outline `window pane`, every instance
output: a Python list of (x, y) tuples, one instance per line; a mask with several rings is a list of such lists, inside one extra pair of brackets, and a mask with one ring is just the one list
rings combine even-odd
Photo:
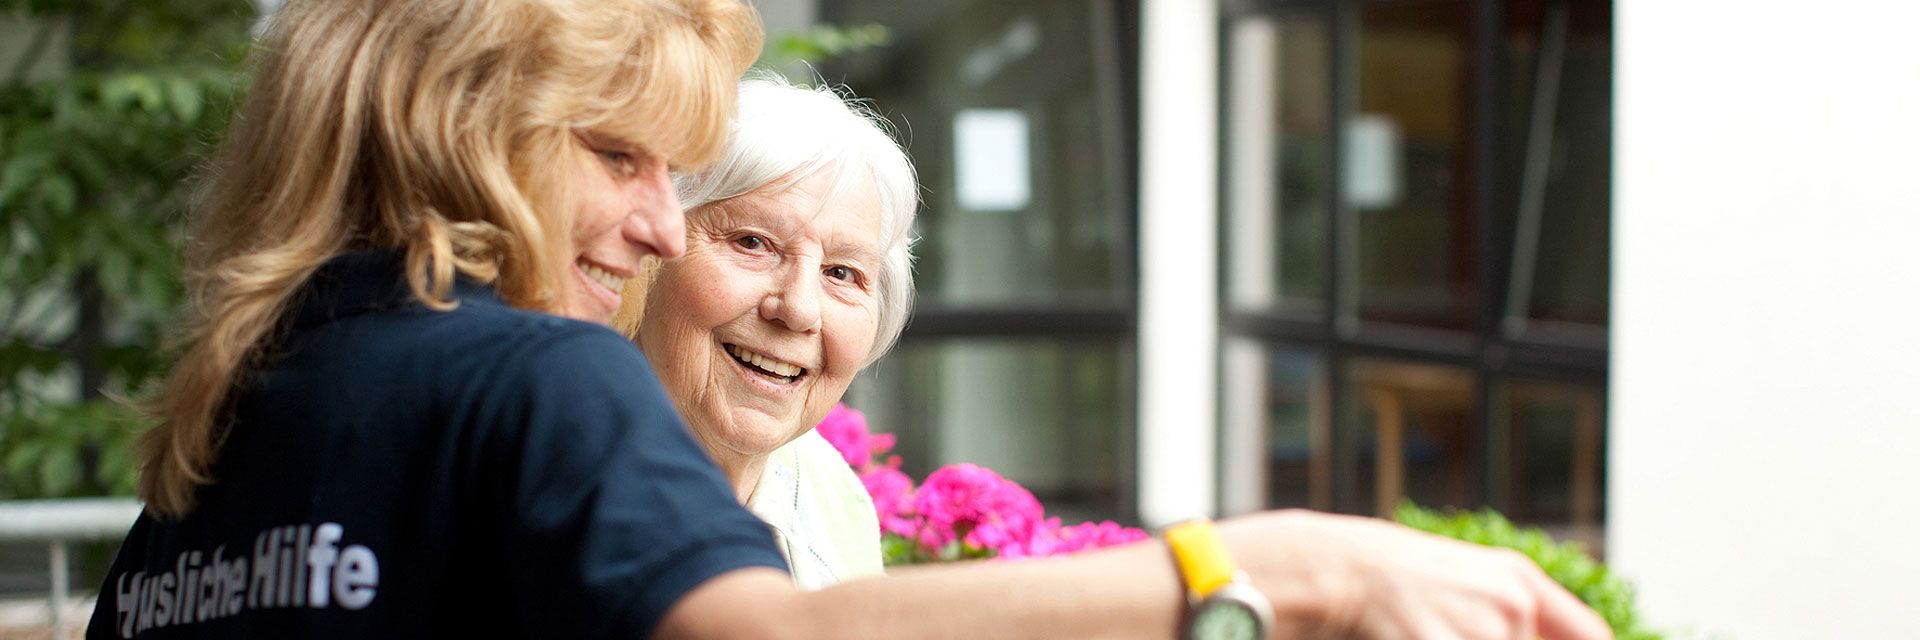
[[(1518, 223), (1512, 248), (1524, 287), (1517, 311), (1534, 320), (1604, 327), (1607, 321), (1609, 284), (1611, 141), (1611, 14), (1604, 3), (1571, 3), (1562, 31), (1546, 27), (1553, 18), (1541, 0), (1514, 0), (1510, 5), (1509, 45), (1512, 85), (1509, 116), (1514, 124), (1511, 140), (1520, 213), (1538, 215), (1537, 228)], [(1531, 150), (1532, 118), (1551, 112), (1547, 143)], [(1527, 187), (1528, 172), (1538, 162), (1538, 179), (1543, 181), (1536, 193)], [(1542, 85), (1541, 65), (1548, 65), (1547, 86)]]
[(1331, 507), (1329, 407), (1324, 357), (1314, 352), (1244, 339), (1231, 339), (1223, 362), (1224, 432), (1221, 444), (1224, 507), (1229, 515), (1268, 508), (1302, 507), (1324, 509)]
[(1467, 330), (1474, 325), (1475, 275), (1475, 237), (1467, 169), (1472, 131), (1470, 125), (1471, 70), (1470, 5), (1463, 0), (1421, 0), (1363, 5), (1361, 9), (1357, 59), (1358, 113), (1351, 114), (1345, 146), (1345, 197), (1355, 219), (1358, 311), (1363, 319)]
[(1345, 389), (1348, 412), (1342, 435), (1346, 464), (1355, 482), (1341, 510), (1389, 515), (1403, 496), (1427, 507), (1475, 507), (1480, 473), (1474, 458), (1474, 375), (1469, 370), (1450, 366), (1370, 359), (1356, 361), (1347, 367), (1348, 383)]
[(1133, 456), (1123, 448), (1131, 439), (1129, 379), (1123, 374), (1132, 357), (1118, 342), (980, 338), (925, 341), (904, 345), (861, 375), (850, 392), (850, 403), (865, 412), (873, 429), (897, 433), (905, 470), (917, 480), (943, 464), (969, 462), (988, 467), (1030, 489), (1054, 514), (1072, 517), (1116, 518), (1132, 510), (1123, 506), (1123, 482)]
[(1501, 383), (1499, 392), (1505, 403), (1504, 417), (1508, 420), (1510, 454), (1506, 471), (1510, 477), (1503, 485), (1508, 515), (1517, 521), (1546, 526), (1555, 536), (1579, 540), (1595, 551), (1599, 549), (1604, 498), (1604, 391), (1600, 387), (1520, 380)]
[(1229, 256), (1229, 302), (1237, 309), (1259, 311), (1275, 308), (1308, 313), (1318, 311), (1326, 298), (1325, 253), (1327, 242), (1331, 90), (1329, 38), (1325, 18), (1318, 14), (1285, 13), (1244, 19), (1229, 30), (1229, 82), (1227, 146), (1228, 224), (1223, 240)]
[(894, 120), (909, 148), (924, 186), (916, 274), (922, 302), (935, 306), (1074, 300), (1109, 302), (1127, 300), (1124, 281), (1126, 212), (1122, 145), (1132, 126), (1120, 119), (1122, 93), (1107, 78), (1116, 78), (1118, 39), (1103, 4), (1054, 0), (898, 3), (893, 0), (852, 0), (842, 3), (837, 21), (850, 24), (878, 22), (891, 28), (895, 42), (879, 50), (854, 56), (845, 82)]

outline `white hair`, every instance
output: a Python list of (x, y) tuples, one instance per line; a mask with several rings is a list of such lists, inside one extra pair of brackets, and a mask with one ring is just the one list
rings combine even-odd
[(706, 205), (751, 193), (777, 193), (820, 170), (832, 168), (839, 172), (835, 190), (862, 176), (871, 178), (878, 194), (883, 259), (875, 278), (879, 315), (874, 343), (864, 364), (871, 364), (893, 347), (903, 329), (912, 306), (911, 230), (918, 204), (918, 185), (915, 171), (903, 148), (889, 135), (892, 125), (845, 89), (801, 87), (772, 72), (755, 71), (739, 84), (738, 110), (720, 157), (700, 173), (674, 175), (675, 190), (689, 217), (699, 216)]

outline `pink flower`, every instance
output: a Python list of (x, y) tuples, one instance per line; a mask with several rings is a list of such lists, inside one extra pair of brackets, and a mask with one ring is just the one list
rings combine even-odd
[(1089, 522), (1057, 530), (1054, 534), (1053, 553), (1068, 554), (1081, 551), (1129, 544), (1147, 539), (1149, 537), (1143, 530), (1122, 526), (1109, 520), (1097, 523)]
[(918, 528), (914, 511), (914, 492), (911, 478), (896, 468), (889, 466), (875, 467), (860, 475), (861, 481), (872, 498), (882, 532), (912, 537)]
[(1029, 542), (1042, 521), (1043, 511), (1039, 501), (1022, 487), (987, 469), (969, 463), (944, 466), (930, 474), (915, 495), (914, 508), (926, 524), (918, 537), (921, 543), (932, 549), (938, 549), (957, 539), (975, 547), (999, 552), (1002, 548), (1016, 548)]
[(850, 466), (860, 471), (871, 465), (873, 456), (891, 450), (897, 440), (893, 434), (871, 434), (863, 413), (837, 403), (816, 428), (819, 433), (832, 444)]
[(1031, 536), (1022, 544), (1011, 545), (1001, 548), (997, 559), (1015, 559), (1045, 557), (1059, 553), (1057, 533), (1062, 527), (1059, 517), (1046, 518), (1036, 526)]
[(1073, 526), (1062, 526), (1059, 518), (1048, 518), (1037, 527), (1032, 536), (1026, 543), (1000, 549), (998, 558), (1007, 559), (1031, 558), (1070, 554), (1097, 549), (1134, 543), (1150, 537), (1140, 529), (1126, 527), (1110, 521), (1081, 523)]
[[(863, 413), (837, 404), (816, 428), (856, 472), (874, 504), (882, 535), (888, 540), (905, 539), (902, 547), (886, 541), (889, 564), (989, 557), (1012, 559), (1051, 556), (1132, 543), (1148, 538), (1143, 531), (1108, 522), (1063, 526), (1058, 518), (1046, 518), (1038, 500), (1024, 488), (990, 470), (970, 464), (949, 465), (933, 472), (917, 490), (911, 478), (899, 470), (900, 456), (885, 456), (897, 444), (893, 434), (871, 434)], [(957, 551), (948, 545), (963, 543)]]

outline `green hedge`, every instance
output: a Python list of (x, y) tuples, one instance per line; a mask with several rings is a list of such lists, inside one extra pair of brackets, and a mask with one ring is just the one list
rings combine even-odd
[(1533, 560), (1553, 579), (1589, 605), (1606, 620), (1619, 640), (1661, 640), (1667, 636), (1644, 626), (1635, 605), (1633, 586), (1588, 554), (1578, 544), (1556, 542), (1539, 528), (1516, 526), (1498, 512), (1488, 509), (1475, 512), (1459, 511), (1443, 513), (1423, 508), (1409, 502), (1402, 502), (1394, 515), (1395, 520), (1412, 528), (1463, 541), (1517, 550)]

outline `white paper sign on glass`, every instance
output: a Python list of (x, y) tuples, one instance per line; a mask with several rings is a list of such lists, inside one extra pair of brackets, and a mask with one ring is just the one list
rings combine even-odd
[(1354, 209), (1362, 211), (1388, 209), (1400, 203), (1403, 190), (1403, 159), (1404, 147), (1399, 126), (1389, 117), (1382, 114), (1360, 113), (1352, 116), (1347, 126), (1346, 187), (1344, 191), (1347, 201)]
[(1025, 209), (1031, 201), (1030, 130), (1027, 115), (1019, 109), (961, 109), (955, 117), (954, 127), (957, 200), (962, 209), (974, 212), (1013, 212)]

